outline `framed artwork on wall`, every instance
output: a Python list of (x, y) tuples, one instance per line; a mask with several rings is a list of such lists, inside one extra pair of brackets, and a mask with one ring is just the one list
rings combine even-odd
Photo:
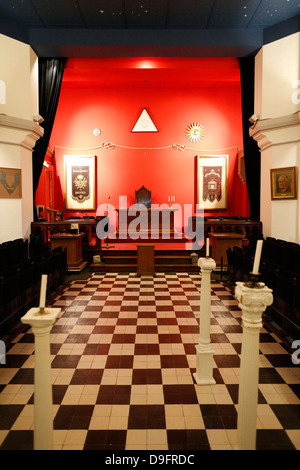
[(65, 155), (64, 158), (65, 171), (64, 204), (66, 210), (95, 210), (95, 156)]
[(45, 218), (45, 210), (44, 205), (37, 205), (36, 207), (38, 220), (45, 220), (46, 216)]
[(297, 183), (296, 167), (286, 167), (284, 168), (270, 169), (271, 185), (271, 200), (293, 199), (297, 198)]
[(131, 132), (158, 132), (158, 130), (156, 126), (150, 116), (146, 108), (143, 108), (143, 109)]
[(0, 168), (0, 198), (15, 199), (22, 198), (22, 186), (21, 169), (9, 168)]
[(218, 156), (197, 156), (197, 204), (204, 208), (204, 210), (216, 210), (227, 209), (228, 178), (228, 155), (222, 155)]

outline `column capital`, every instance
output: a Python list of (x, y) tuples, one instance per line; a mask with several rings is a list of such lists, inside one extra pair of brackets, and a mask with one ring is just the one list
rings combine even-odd
[(198, 266), (200, 267), (202, 271), (211, 271), (215, 269), (216, 267), (216, 261), (211, 258), (199, 258), (198, 262)]
[(60, 308), (49, 308), (45, 307), (45, 313), (41, 314), (39, 312), (39, 308), (31, 308), (21, 319), (22, 323), (28, 324), (33, 328), (34, 332), (40, 332), (41, 335), (50, 331), (51, 327), (58, 317), (60, 316), (61, 310)]
[(242, 282), (237, 282), (235, 289), (235, 297), (239, 302), (239, 306), (242, 310), (242, 319), (245, 326), (251, 328), (259, 328), (263, 325), (261, 321), (262, 313), (266, 310), (267, 306), (270, 306), (273, 302), (273, 291), (269, 288), (263, 283), (258, 283), (258, 287), (252, 288), (253, 287), (248, 287)]

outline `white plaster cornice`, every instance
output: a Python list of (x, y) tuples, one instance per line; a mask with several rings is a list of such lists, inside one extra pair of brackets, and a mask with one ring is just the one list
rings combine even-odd
[(25, 119), (10, 116), (2, 114), (0, 114), (0, 127), (1, 131), (0, 136), (0, 143), (8, 144), (13, 145), (19, 145), (31, 150), (32, 150), (37, 140), (43, 136), (44, 130), (37, 122)]
[(250, 129), (250, 133), (256, 131), (254, 130), (258, 128), (261, 131), (266, 130), (292, 126), (296, 125), (300, 123), (300, 111), (298, 111), (294, 113), (289, 115), (282, 116), (274, 118), (269, 118), (256, 121), (256, 124), (251, 127)]
[(261, 150), (264, 150), (271, 146), (292, 143), (296, 143), (300, 141), (300, 110), (295, 113), (289, 115), (259, 120), (249, 129), (249, 135), (255, 140), (256, 140)]

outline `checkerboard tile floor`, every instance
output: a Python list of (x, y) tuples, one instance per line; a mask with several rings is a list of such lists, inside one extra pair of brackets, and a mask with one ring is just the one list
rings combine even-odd
[[(224, 282), (212, 281), (212, 294), (211, 341), (214, 352), (214, 371), (215, 385), (198, 386), (192, 377), (196, 369), (195, 347), (199, 339), (199, 305), (201, 286), (201, 276), (197, 274), (159, 274), (153, 277), (138, 277), (133, 274), (95, 274), (86, 280), (73, 281), (52, 299), (51, 305), (62, 308), (62, 314), (53, 327), (51, 333), (54, 435), (54, 449), (95, 450), (233, 450), (236, 444), (239, 372), (242, 335), (241, 312), (233, 295)], [(260, 337), (260, 359), (257, 434), (257, 449), (300, 450), (300, 366), (293, 365), (290, 355), (275, 335), (263, 328)], [(0, 365), (0, 450), (33, 449), (34, 338), (29, 326), (25, 326), (7, 347), (6, 365)]]

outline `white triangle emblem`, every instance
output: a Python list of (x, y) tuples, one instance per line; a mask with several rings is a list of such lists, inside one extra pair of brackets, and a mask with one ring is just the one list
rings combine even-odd
[(144, 108), (134, 126), (132, 130), (132, 132), (159, 132), (149, 115), (146, 109), (147, 108)]

